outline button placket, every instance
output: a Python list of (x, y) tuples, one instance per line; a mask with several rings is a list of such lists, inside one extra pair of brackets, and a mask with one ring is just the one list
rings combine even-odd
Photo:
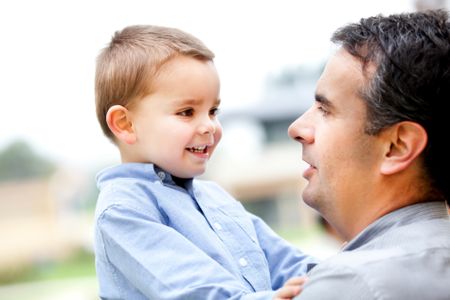
[(162, 181), (166, 178), (166, 174), (162, 171), (159, 171), (157, 174), (158, 176), (161, 180)]
[(245, 258), (241, 258), (239, 259), (239, 263), (242, 267), (246, 267), (248, 264), (247, 260)]
[(217, 222), (216, 221), (213, 225), (215, 229), (221, 231), (222, 229), (222, 227), (220, 223)]

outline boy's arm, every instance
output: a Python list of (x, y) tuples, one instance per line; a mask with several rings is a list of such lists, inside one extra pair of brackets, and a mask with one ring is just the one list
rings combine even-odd
[(253, 223), (257, 234), (260, 245), (264, 252), (268, 262), (270, 270), (272, 285), (273, 290), (281, 288), (290, 278), (305, 275), (312, 265), (313, 266), (319, 262), (317, 258), (303, 253), (295, 246), (289, 243), (278, 235), (260, 218), (254, 215), (250, 214)]
[(117, 272), (124, 276), (128, 282), (144, 296), (151, 299), (272, 299), (276, 292), (270, 291), (253, 293), (217, 262), (207, 255), (174, 229), (164, 225), (157, 220), (153, 220), (144, 212), (117, 205), (109, 208), (101, 214), (97, 222), (97, 234), (101, 242), (106, 259), (113, 265)]

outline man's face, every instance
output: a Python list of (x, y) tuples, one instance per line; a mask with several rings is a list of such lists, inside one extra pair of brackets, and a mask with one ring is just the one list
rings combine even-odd
[(345, 233), (348, 223), (355, 222), (362, 211), (367, 207), (365, 201), (370, 201), (364, 196), (372, 193), (373, 181), (378, 171), (378, 159), (381, 147), (377, 141), (377, 137), (367, 135), (364, 131), (366, 119), (366, 105), (358, 92), (366, 81), (363, 75), (361, 62), (341, 48), (328, 62), (325, 69), (318, 82), (316, 90), (316, 101), (304, 114), (291, 124), (288, 131), (290, 136), (302, 144), (302, 159), (309, 165), (302, 175), (308, 182), (303, 192), (303, 201), (315, 209), (340, 231)]

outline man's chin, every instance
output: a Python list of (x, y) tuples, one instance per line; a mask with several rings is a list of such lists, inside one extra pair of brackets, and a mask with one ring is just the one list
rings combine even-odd
[(303, 191), (302, 196), (302, 198), (303, 202), (310, 207), (316, 210), (316, 202), (313, 200), (316, 198), (313, 194), (308, 188), (308, 186), (307, 185)]

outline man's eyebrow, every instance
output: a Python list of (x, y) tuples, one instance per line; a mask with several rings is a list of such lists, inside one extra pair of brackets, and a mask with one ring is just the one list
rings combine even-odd
[(333, 106), (332, 102), (325, 97), (325, 96), (318, 93), (315, 93), (315, 101), (318, 102), (324, 106), (330, 108), (334, 107)]

